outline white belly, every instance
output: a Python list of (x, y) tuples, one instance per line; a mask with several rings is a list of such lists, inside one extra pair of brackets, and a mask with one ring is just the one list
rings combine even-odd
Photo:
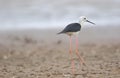
[(66, 32), (66, 34), (70, 36), (79, 34), (79, 30), (78, 32)]

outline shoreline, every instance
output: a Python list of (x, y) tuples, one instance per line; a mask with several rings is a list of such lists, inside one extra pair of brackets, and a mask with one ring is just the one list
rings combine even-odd
[[(60, 31), (62, 29), (59, 29), (55, 30), (34, 30), (14, 31), (8, 31), (0, 32), (0, 77), (3, 78), (31, 78), (38, 78), (36, 77), (43, 78), (65, 78), (63, 74), (70, 74), (71, 72), (69, 53), (69, 43), (68, 39), (69, 37), (65, 35), (57, 35), (56, 33)], [(73, 50), (74, 56), (73, 56), (75, 63), (76, 69), (76, 73), (75, 78), (85, 78), (83, 77), (90, 78), (90, 77), (95, 78), (103, 77), (107, 78), (111, 77), (112, 78), (119, 78), (120, 76), (120, 45), (119, 28), (103, 29), (95, 29), (97, 28), (86, 29), (82, 29), (79, 35), (79, 51), (82, 56), (85, 60), (89, 68), (88, 70), (84, 65), (83, 67), (79, 66), (79, 61), (75, 54), (75, 50), (74, 37), (73, 40)]]

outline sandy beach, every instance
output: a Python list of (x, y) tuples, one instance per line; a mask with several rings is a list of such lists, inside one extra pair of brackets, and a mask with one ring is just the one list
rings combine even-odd
[(75, 54), (75, 48), (74, 44), (75, 38), (73, 38), (73, 48), (75, 64), (76, 68), (74, 76), (70, 74), (71, 72), (71, 68), (69, 54), (69, 37), (65, 35), (57, 35), (58, 32), (62, 30), (62, 29), (41, 30), (37, 29), (25, 30), (18, 30), (11, 31), (13, 30), (7, 31), (0, 31), (0, 78), (120, 78), (120, 31), (120, 27), (114, 26), (116, 27), (97, 27), (83, 28), (80, 33), (79, 36), (79, 51), (85, 60), (88, 67), (84, 66), (80, 66), (79, 61), (76, 55)]

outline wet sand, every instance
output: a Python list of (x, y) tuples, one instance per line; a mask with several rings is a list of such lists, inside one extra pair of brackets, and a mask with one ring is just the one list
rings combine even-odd
[(80, 66), (79, 60), (75, 54), (75, 46), (74, 42), (75, 38), (73, 38), (73, 49), (74, 55), (73, 57), (75, 61), (76, 70), (75, 71), (75, 75), (71, 75), (71, 68), (69, 56), (69, 37), (65, 35), (59, 35), (55, 34), (62, 30), (63, 29), (51, 30), (41, 30), (37, 29), (13, 31), (0, 31), (0, 78), (120, 78), (120, 34), (119, 36), (120, 30), (119, 32), (120, 27), (114, 27), (110, 28), (106, 27), (100, 28), (92, 27), (88, 29), (84, 28), (82, 29), (79, 35), (79, 51), (81, 55), (82, 55), (86, 62), (87, 66)]

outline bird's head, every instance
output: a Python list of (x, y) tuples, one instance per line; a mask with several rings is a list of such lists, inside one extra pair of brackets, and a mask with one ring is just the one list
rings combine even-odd
[(96, 24), (88, 20), (85, 16), (81, 16), (80, 19), (80, 24), (83, 24), (84, 22), (88, 22), (95, 25)]

